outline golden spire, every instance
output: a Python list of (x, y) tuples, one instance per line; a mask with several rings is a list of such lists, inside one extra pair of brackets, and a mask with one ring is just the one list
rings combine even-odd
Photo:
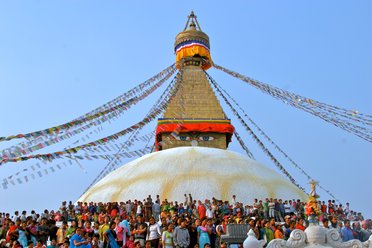
[(226, 117), (220, 104), (209, 83), (204, 70), (211, 66), (211, 61), (209, 51), (209, 37), (202, 31), (194, 13), (192, 11), (188, 18), (185, 29), (176, 36), (175, 48), (177, 65), (180, 70), (182, 75), (180, 79), (177, 83), (177, 92), (170, 101), (164, 115), (164, 118), (158, 119), (157, 136), (157, 141), (159, 145), (159, 150), (182, 146), (200, 146), (226, 149), (231, 138), (234, 128)]

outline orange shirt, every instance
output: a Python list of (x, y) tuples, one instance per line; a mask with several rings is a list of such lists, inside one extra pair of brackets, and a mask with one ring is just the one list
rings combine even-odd
[(85, 223), (88, 219), (88, 215), (87, 214), (83, 214), (81, 218), (83, 220), (84, 220)]
[(10, 227), (7, 233), (6, 238), (6, 242), (8, 242), (9, 244), (11, 237), (11, 235), (10, 234), (18, 229), (18, 226), (14, 225)]
[(117, 210), (116, 209), (112, 209), (111, 212), (110, 216), (111, 214), (111, 218), (115, 218), (117, 214)]
[(303, 225), (297, 224), (296, 224), (295, 228), (298, 229), (302, 230), (303, 232), (305, 229), (305, 227)]
[(276, 229), (274, 235), (275, 239), (283, 239), (284, 237), (283, 238), (283, 233), (278, 229)]
[(166, 218), (167, 216), (167, 212), (166, 211), (162, 211), (160, 215), (161, 215), (161, 218)]
[(328, 207), (329, 212), (330, 214), (334, 213), (334, 211), (333, 204), (329, 204)]
[(198, 207), (198, 211), (199, 217), (201, 220), (205, 218), (206, 216), (206, 209), (204, 205), (199, 205)]
[(323, 205), (321, 205), (322, 212), (325, 213), (327, 212), (327, 207), (324, 203)]

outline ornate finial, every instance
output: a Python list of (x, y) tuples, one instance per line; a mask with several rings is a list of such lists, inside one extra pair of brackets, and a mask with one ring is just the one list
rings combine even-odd
[[(196, 29), (197, 26), (197, 28), (199, 31), (202, 31), (199, 24), (198, 25), (197, 17), (192, 10), (189, 16), (188, 14), (188, 19), (186, 25), (184, 29), (184, 31), (187, 30), (188, 26), (189, 27), (193, 29)], [(190, 27), (189, 24), (189, 22), (190, 23)], [(191, 24), (190, 22), (191, 21)], [(196, 22), (196, 25), (195, 24)]]
[(196, 17), (193, 11), (191, 11), (190, 15), (187, 17), (192, 18), (196, 18)]

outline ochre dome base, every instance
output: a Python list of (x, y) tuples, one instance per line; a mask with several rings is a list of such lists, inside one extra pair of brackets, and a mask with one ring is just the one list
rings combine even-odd
[(306, 195), (277, 172), (247, 157), (235, 152), (215, 148), (195, 147), (180, 147), (151, 153), (126, 164), (112, 172), (101, 180), (79, 198), (80, 202), (124, 202), (130, 199), (144, 200), (150, 194), (154, 199), (157, 194), (163, 199), (183, 202), (185, 193), (191, 193), (194, 199), (210, 199), (214, 197), (218, 199), (227, 200), (231, 199), (232, 195), (236, 195), (239, 202), (253, 202), (253, 198), (264, 199), (268, 197), (286, 199), (306, 199)]

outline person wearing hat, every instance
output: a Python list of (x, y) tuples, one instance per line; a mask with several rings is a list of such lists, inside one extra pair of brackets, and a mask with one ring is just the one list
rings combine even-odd
[(289, 228), (290, 220), (291, 220), (291, 216), (290, 215), (286, 215), (284, 218), (284, 223), (285, 221), (284, 226), (284, 228)]
[(6, 240), (5, 239), (1, 239), (0, 242), (0, 247), (5, 247), (6, 245)]

